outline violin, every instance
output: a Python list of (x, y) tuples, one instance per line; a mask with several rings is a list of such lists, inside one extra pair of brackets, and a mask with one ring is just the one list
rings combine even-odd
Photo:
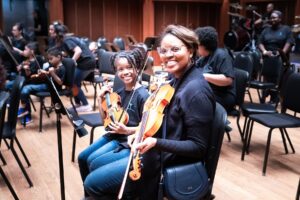
[[(164, 84), (159, 86), (157, 90), (149, 97), (145, 103), (141, 122), (138, 127), (135, 138), (135, 143), (137, 144), (143, 141), (145, 138), (153, 136), (159, 129), (163, 121), (163, 116), (164, 116), (163, 112), (165, 108), (170, 102), (174, 94), (175, 90), (173, 87), (168, 84)], [(141, 161), (139, 151), (135, 150), (133, 154), (132, 161), (132, 169), (129, 173), (129, 177), (134, 181), (139, 179), (141, 176)]]
[(102, 102), (102, 109), (106, 115), (105, 119), (104, 120), (104, 126), (106, 130), (110, 130), (109, 129), (108, 125), (112, 122), (114, 123), (116, 122), (120, 122), (126, 125), (127, 124), (129, 120), (129, 116), (127, 112), (122, 108), (121, 103), (121, 97), (116, 93), (115, 92), (111, 93), (107, 92), (105, 95), (105, 101)]

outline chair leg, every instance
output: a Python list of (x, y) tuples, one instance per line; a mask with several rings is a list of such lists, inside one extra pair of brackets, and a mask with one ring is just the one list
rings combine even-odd
[(249, 129), (250, 127), (248, 139), (246, 142), (247, 145), (246, 148), (247, 153), (249, 154), (249, 150), (252, 134), (254, 122), (253, 119), (250, 124), (250, 125)]
[(231, 142), (231, 138), (230, 135), (228, 131), (225, 131), (228, 139), (228, 142)]
[(251, 97), (250, 89), (248, 87), (247, 92), (251, 103), (253, 103), (252, 96)]
[(248, 119), (248, 118), (249, 117), (245, 116), (244, 122), (242, 136), (243, 134), (243, 140), (245, 140), (246, 127)]
[(299, 200), (300, 198), (300, 179), (299, 179), (297, 193), (296, 194), (296, 198), (294, 199)]
[(30, 96), (29, 98), (30, 102), (35, 112), (36, 112), (36, 109), (34, 104)]
[(95, 112), (96, 107), (96, 103), (97, 91), (97, 83), (95, 83), (93, 84), (94, 90), (94, 102), (93, 109)]
[(264, 177), (266, 173), (266, 171), (267, 165), (269, 153), (270, 147), (271, 137), (273, 129), (271, 128), (269, 131), (268, 136), (266, 148), (264, 160), (263, 165), (263, 169), (262, 173)]
[(285, 136), (286, 136), (292, 150), (292, 153), (295, 153), (295, 150), (289, 136), (285, 128), (283, 130), (285, 134)]
[(75, 160), (75, 156), (76, 144), (76, 140), (77, 134), (76, 136), (76, 132), (74, 129), (73, 138), (72, 152), (71, 159), (73, 163)]
[(26, 162), (28, 167), (32, 166), (31, 165), (31, 163), (30, 163), (28, 158), (25, 153), (25, 152), (22, 147), (18, 139), (17, 138), (16, 136), (15, 139), (16, 143), (22, 154)]
[(238, 115), (237, 118), (237, 124), (239, 132), (241, 139), (242, 141), (243, 139), (243, 133), (239, 122), (240, 118), (240, 115)]
[(279, 128), (279, 129), (281, 133), (283, 143), (286, 155), (287, 153), (288, 155), (288, 149), (287, 148), (285, 136), (283, 131), (282, 128)]
[(42, 97), (40, 97), (40, 110), (39, 125), (39, 131), (41, 134), (42, 130), (42, 123), (43, 109), (43, 104), (44, 98)]
[(10, 146), (6, 139), (4, 139), (4, 141), (8, 149), (10, 149)]
[(92, 127), (91, 131), (90, 140), (90, 146), (93, 142), (94, 136), (94, 129), (97, 127)]
[(88, 90), (85, 82), (83, 80), (82, 84), (84, 87), (86, 92), (88, 92)]
[(0, 160), (2, 161), (3, 165), (6, 165), (7, 164), (6, 161), (3, 156), (1, 152), (0, 153)]
[(0, 173), (4, 180), (4, 181), (8, 187), (15, 200), (19, 200), (19, 199), (14, 189), (6, 176), (1, 166), (0, 167)]
[(20, 160), (20, 159), (15, 150), (13, 145), (14, 139), (12, 139), (11, 142), (11, 150), (18, 164), (21, 169), (21, 170), (27, 181), (30, 187), (34, 186), (33, 185), (32, 182), (27, 173), (21, 161)]
[(249, 135), (249, 128), (251, 119), (250, 121), (250, 119), (246, 120), (245, 118), (244, 130), (244, 134), (243, 134), (244, 136), (243, 145), (241, 158), (242, 162), (244, 160), (247, 147), (247, 143)]

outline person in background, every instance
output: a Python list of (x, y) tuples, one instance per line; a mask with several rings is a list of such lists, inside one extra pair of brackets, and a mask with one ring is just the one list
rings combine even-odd
[[(43, 65), (44, 61), (40, 56), (35, 56), (38, 47), (36, 42), (31, 42), (26, 45), (23, 54), (26, 59), (21, 64), (17, 66), (17, 70), (19, 74), (25, 78), (24, 84), (22, 90), (29, 84), (33, 84), (34, 83), (34, 79), (38, 72), (39, 67)], [(25, 101), (24, 102), (23, 106), (20, 107), (18, 111), (18, 118), (22, 119), (21, 120), (21, 123), (25, 123), (27, 124), (32, 122), (31, 117), (31, 108), (29, 100)], [(6, 83), (6, 88), (11, 89), (14, 82), (14, 80)], [(23, 117), (25, 117), (25, 120), (23, 120)]]
[(235, 90), (234, 77), (233, 64), (232, 59), (226, 50), (218, 48), (218, 35), (214, 27), (207, 26), (205, 27), (198, 27), (195, 31), (198, 36), (199, 44), (198, 52), (200, 57), (197, 61), (197, 66), (203, 69), (203, 74), (204, 78), (208, 81), (215, 95), (217, 101), (228, 111), (232, 110), (235, 104)]
[[(124, 51), (114, 55), (111, 60), (113, 66), (116, 72), (116, 76), (118, 76), (124, 84), (124, 86), (115, 92), (121, 97), (121, 103), (124, 110), (127, 106), (128, 108), (127, 112), (129, 117), (129, 121), (126, 125), (121, 122), (112, 122), (109, 126), (109, 131), (79, 154), (78, 160), (81, 176), (84, 183), (85, 197), (90, 196), (94, 199), (103, 199), (101, 198), (116, 199), (110, 196), (117, 192), (121, 183), (127, 164), (130, 151), (127, 144), (127, 136), (131, 134), (135, 133), (138, 125), (141, 120), (143, 111), (144, 104), (149, 95), (147, 89), (137, 82), (138, 71), (142, 68), (144, 60), (144, 54), (137, 48), (131, 51)], [(103, 86), (100, 92), (99, 101), (99, 105), (102, 105), (103, 101), (105, 101), (105, 95), (111, 91), (109, 86)], [(101, 106), (98, 107), (103, 120), (105, 119), (107, 114), (103, 110)], [(113, 172), (110, 170), (116, 168), (118, 168), (118, 172)]]
[(2, 59), (0, 56), (0, 91), (4, 91), (5, 90), (6, 74), (6, 70), (2, 63)]
[[(264, 29), (259, 38), (258, 42), (258, 46), (263, 55), (263, 60), (265, 63), (266, 59), (282, 59), (284, 66), (289, 62), (289, 54), (292, 47), (295, 43), (290, 27), (281, 23), (282, 19), (282, 14), (279, 10), (274, 10), (271, 15), (271, 26)], [(268, 95), (272, 96), (269, 103), (274, 104), (279, 101), (278, 95), (276, 91), (265, 90), (263, 94), (263, 102)], [(264, 80), (268, 82), (272, 82), (276, 84), (279, 80), (282, 69), (281, 68), (277, 74), (271, 77), (264, 77)]]
[(11, 41), (13, 48), (14, 51), (13, 52), (15, 57), (19, 64), (20, 63), (24, 60), (23, 50), (25, 49), (25, 45), (28, 43), (24, 37), (23, 33), (24, 29), (23, 24), (21, 23), (16, 23), (12, 28), (12, 36)]
[(30, 94), (32, 94), (38, 92), (44, 92), (49, 91), (46, 76), (52, 77), (53, 82), (57, 89), (58, 90), (60, 90), (63, 84), (66, 69), (65, 68), (62, 63), (62, 55), (60, 51), (56, 48), (52, 48), (47, 51), (47, 55), (50, 66), (47, 70), (39, 69), (38, 67), (38, 72), (36, 73), (32, 72), (25, 66), (23, 67), (26, 67), (26, 77), (30, 77), (29, 83), (25, 85), (24, 86), (21, 91), (21, 100), (18, 117), (20, 118), (25, 116), (25, 122), (21, 121), (22, 122), (27, 124), (32, 122), (32, 121), (29, 98)]
[(54, 26), (56, 37), (56, 45), (69, 56), (75, 61), (76, 65), (74, 85), (74, 90), (73, 90), (76, 106), (76, 110), (79, 112), (87, 112), (92, 111), (92, 106), (88, 102), (86, 97), (81, 88), (81, 83), (89, 74), (93, 72), (96, 66), (96, 62), (94, 57), (91, 51), (81, 42), (79, 38), (72, 36), (66, 35), (67, 26), (61, 25), (56, 25)]
[(270, 24), (271, 15), (274, 10), (274, 4), (272, 3), (268, 3), (266, 7), (266, 13), (265, 13), (258, 19), (254, 22), (255, 28), (256, 26), (256, 34), (260, 35), (264, 28), (265, 28), (271, 25)]

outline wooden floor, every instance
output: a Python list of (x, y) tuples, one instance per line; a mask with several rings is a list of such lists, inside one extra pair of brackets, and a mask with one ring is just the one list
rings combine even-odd
[[(227, 200), (257, 199), (278, 200), (291, 200), (295, 199), (296, 190), (300, 174), (300, 129), (294, 129), (288, 130), (297, 154), (285, 154), (280, 136), (277, 132), (273, 134), (267, 172), (267, 176), (262, 176), (262, 165), (268, 129), (256, 124), (251, 145), (250, 153), (242, 163), (241, 158), (241, 141), (236, 126), (236, 122), (234, 118), (229, 118), (233, 127), (233, 131), (231, 132), (232, 142), (228, 142), (227, 138), (225, 135), (214, 185), (213, 192), (216, 196), (216, 199)], [(17, 130), (17, 135), (25, 150), (31, 162), (32, 166), (27, 170), (33, 182), (34, 186), (30, 189), (27, 183), (16, 163), (10, 151), (3, 144), (1, 150), (8, 164), (2, 167), (15, 189), (21, 200), (60, 200), (60, 184), (58, 164), (57, 144), (55, 115), (53, 112), (50, 119), (44, 114), (43, 133), (38, 133), (38, 112), (33, 112), (33, 118), (34, 122), (25, 128), (18, 125)], [(65, 191), (67, 200), (79, 200), (83, 195), (82, 182), (80, 176), (77, 162), (71, 163), (71, 154), (73, 130), (66, 118), (67, 117), (63, 117), (62, 124), (63, 149), (65, 176)], [(8, 200), (13, 199), (2, 178), (0, 178), (0, 200)], [(76, 155), (89, 144), (89, 136), (77, 139), (77, 150)], [(88, 97), (92, 104), (93, 89), (89, 86)], [(96, 139), (101, 133), (101, 128), (96, 129)], [(67, 102), (65, 106), (70, 106)], [(39, 105), (36, 101), (35, 105)]]

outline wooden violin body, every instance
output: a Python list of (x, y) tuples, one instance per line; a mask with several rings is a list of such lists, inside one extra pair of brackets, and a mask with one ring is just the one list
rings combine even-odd
[[(165, 108), (170, 102), (172, 98), (175, 91), (173, 87), (172, 88), (169, 84), (165, 84), (159, 87), (158, 87), (156, 91), (149, 97), (145, 103), (143, 113), (142, 120), (140, 124), (136, 133), (135, 143), (141, 143), (145, 138), (153, 136), (157, 132), (161, 126), (163, 119), (164, 115), (163, 113)], [(133, 155), (132, 165), (132, 169), (129, 173), (129, 177), (133, 180), (138, 180), (141, 176), (141, 162), (138, 150)]]
[(104, 120), (104, 127), (107, 128), (110, 123), (113, 122), (120, 122), (124, 124), (127, 124), (129, 120), (129, 116), (127, 112), (121, 107), (121, 97), (116, 93), (106, 93), (105, 96), (105, 101), (102, 102), (102, 108), (106, 116)]

